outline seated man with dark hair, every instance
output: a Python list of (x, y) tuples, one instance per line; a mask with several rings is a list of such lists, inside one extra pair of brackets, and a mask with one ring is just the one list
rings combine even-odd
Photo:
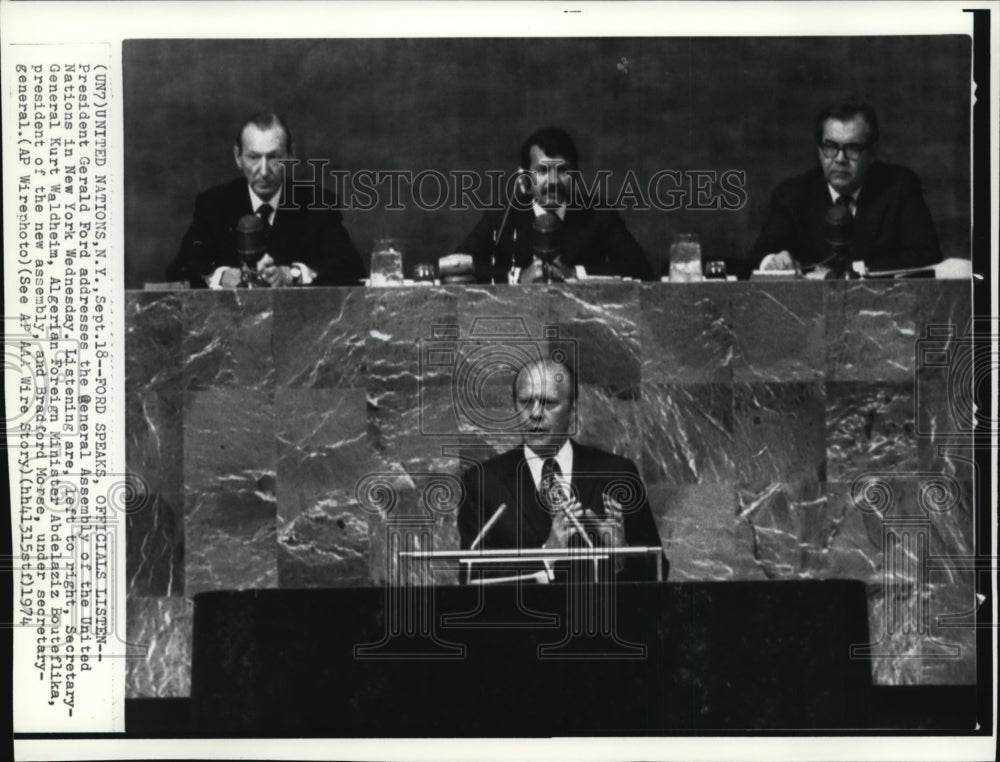
[(242, 124), (237, 134), (233, 150), (234, 160), (243, 177), (200, 193), (196, 200), (193, 221), (182, 241), (180, 252), (166, 271), (169, 280), (187, 280), (192, 287), (231, 288), (241, 285), (246, 278), (239, 249), (237, 225), (250, 214), (260, 219), (255, 232), (260, 238), (260, 256), (253, 256), (259, 284), (273, 287), (307, 285), (354, 285), (366, 276), (364, 265), (342, 223), (335, 197), (310, 186), (287, 183), (285, 162), (295, 156), (291, 134), (285, 122), (276, 113), (256, 115)]
[[(942, 260), (937, 234), (924, 200), (919, 177), (906, 167), (880, 162), (874, 156), (880, 134), (875, 110), (865, 103), (842, 103), (827, 108), (816, 117), (815, 134), (819, 167), (780, 183), (772, 195), (769, 213), (749, 256), (751, 266), (766, 270), (807, 270), (812, 277), (825, 277), (831, 270), (831, 240), (844, 235), (852, 262), (863, 261), (871, 271), (924, 267)], [(837, 204), (848, 210), (853, 219), (842, 212), (848, 232), (832, 228), (830, 208)]]
[[(474, 229), (456, 248), (456, 252), (472, 255), (477, 281), (506, 282), (508, 273), (514, 266), (526, 272), (521, 282), (535, 280), (539, 266), (539, 245), (551, 246), (554, 260), (552, 269), (560, 280), (575, 277), (575, 267), (582, 266), (588, 275), (615, 275), (645, 280), (653, 280), (653, 271), (642, 250), (615, 211), (593, 208), (574, 193), (574, 175), (578, 169), (578, 152), (567, 132), (555, 127), (547, 127), (536, 131), (525, 140), (519, 154), (520, 170), (515, 197), (505, 209), (486, 212)], [(537, 231), (539, 218), (548, 223), (545, 243), (539, 244)]]
[[(523, 445), (470, 468), (463, 476), (464, 493), (457, 520), (462, 548), (478, 547), (499, 549), (566, 548), (575, 544), (614, 547), (636, 546), (657, 547), (662, 546), (637, 468), (631, 460), (575, 442), (568, 437), (576, 406), (576, 380), (569, 366), (550, 360), (540, 360), (524, 365), (514, 380), (514, 403), (517, 408)], [(655, 567), (646, 557), (620, 557), (617, 579), (655, 579)]]

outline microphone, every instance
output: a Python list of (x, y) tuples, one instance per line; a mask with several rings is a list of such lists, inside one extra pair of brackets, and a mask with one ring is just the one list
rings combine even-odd
[(855, 223), (854, 218), (849, 208), (840, 204), (835, 204), (828, 209), (825, 218), (825, 239), (828, 247), (831, 266), (837, 277), (848, 277), (852, 271), (850, 265), (854, 247), (855, 233)]
[(533, 256), (542, 262), (551, 263), (556, 257), (558, 250), (558, 240), (561, 224), (558, 216), (553, 213), (546, 213), (535, 217), (532, 228), (531, 241), (531, 249)]
[(257, 262), (266, 254), (266, 231), (263, 219), (253, 214), (246, 214), (239, 219), (233, 231), (235, 249), (242, 265), (242, 277), (243, 285), (250, 287), (261, 284), (256, 271)]
[[(486, 523), (481, 530), (473, 540), (470, 545), (469, 550), (475, 550), (488, 532), (495, 524), (507, 507), (506, 503), (502, 503)], [(467, 575), (466, 579), (467, 583), (472, 583), (472, 567), (470, 565), (467, 571)]]
[(233, 231), (235, 248), (240, 260), (246, 267), (255, 268), (257, 263), (266, 252), (266, 232), (264, 224), (260, 217), (253, 214), (246, 214), (239, 219)]
[(558, 253), (558, 242), (562, 223), (556, 214), (550, 212), (535, 217), (532, 227), (529, 244), (533, 260), (541, 263), (541, 275), (533, 278), (532, 282), (541, 282), (545, 283), (562, 282), (566, 279), (560, 268), (555, 263)]
[[(528, 196), (531, 192), (524, 174), (520, 174), (516, 180), (514, 193), (508, 198), (500, 224), (493, 232), (490, 267), (490, 283), (496, 283), (496, 260), (500, 239), (506, 226), (510, 213), (513, 208), (515, 201), (520, 201), (520, 197)], [(515, 251), (511, 258), (511, 269), (515, 266)], [(516, 244), (516, 227), (514, 233)]]
[(486, 523), (471, 543), (469, 549), (474, 550), (499, 518), (501, 514), (505, 511), (507, 507), (506, 503), (502, 503)]

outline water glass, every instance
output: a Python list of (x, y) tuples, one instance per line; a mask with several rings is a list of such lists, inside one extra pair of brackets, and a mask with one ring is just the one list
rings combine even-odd
[(689, 233), (674, 234), (673, 242), (670, 248), (669, 261), (669, 276), (670, 282), (690, 282), (703, 280), (700, 242), (697, 234)]
[(380, 287), (401, 285), (403, 281), (403, 271), (402, 248), (398, 240), (391, 238), (381, 238), (374, 241), (371, 262), (371, 269), (370, 286)]

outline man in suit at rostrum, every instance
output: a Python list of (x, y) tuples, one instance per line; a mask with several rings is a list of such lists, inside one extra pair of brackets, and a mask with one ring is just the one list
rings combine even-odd
[[(577, 390), (575, 377), (567, 365), (547, 359), (530, 362), (517, 373), (513, 391), (523, 445), (468, 469), (463, 476), (464, 493), (457, 517), (462, 548), (506, 549), (633, 546), (662, 547), (641, 478), (633, 461), (571, 440), (568, 435), (574, 416)], [(655, 579), (655, 558), (634, 556), (616, 558), (615, 578), (620, 581)], [(664, 580), (667, 565), (663, 558)]]
[(554, 273), (557, 280), (573, 280), (577, 266), (582, 266), (588, 275), (619, 276), (642, 280), (654, 280), (653, 271), (641, 248), (615, 210), (600, 208), (601, 198), (587, 199), (575, 181), (578, 165), (577, 149), (569, 135), (557, 126), (536, 130), (524, 141), (519, 154), (520, 165), (515, 193), (505, 208), (486, 211), (473, 230), (454, 251), (472, 256), (476, 279), (480, 282), (506, 282), (512, 266), (521, 269), (520, 282), (533, 282), (539, 278), (539, 262), (534, 249), (536, 221), (548, 214), (555, 229), (549, 242), (555, 247)]
[(288, 182), (286, 163), (295, 156), (291, 133), (283, 119), (275, 113), (262, 113), (250, 118), (241, 125), (234, 142), (234, 160), (243, 177), (205, 191), (197, 196), (193, 220), (182, 241), (180, 252), (167, 269), (168, 280), (187, 280), (192, 287), (231, 288), (241, 285), (244, 279), (235, 233), (237, 225), (246, 215), (256, 215), (264, 225), (262, 246), (266, 251), (255, 263), (257, 284), (275, 287), (314, 285), (354, 285), (366, 276), (364, 265), (344, 226), (333, 195), (308, 184)]
[(938, 236), (923, 197), (920, 178), (908, 168), (875, 160), (875, 150), (880, 134), (875, 110), (868, 103), (838, 103), (822, 111), (817, 117), (814, 130), (819, 166), (779, 184), (772, 196), (768, 215), (749, 256), (750, 264), (762, 270), (800, 270), (809, 277), (824, 278), (831, 272), (829, 209), (836, 204), (846, 207), (853, 217), (852, 262), (863, 261), (870, 272), (931, 266), (941, 260)]

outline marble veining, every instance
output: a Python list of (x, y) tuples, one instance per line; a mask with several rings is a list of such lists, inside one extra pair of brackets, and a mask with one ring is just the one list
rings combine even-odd
[(674, 580), (862, 579), (868, 583), (874, 677), (882, 684), (969, 683), (975, 679), (973, 577), (963, 567), (973, 552), (973, 444), (968, 326), (971, 313), (968, 284), (921, 282), (753, 283), (685, 284), (604, 283), (520, 288), (481, 286), (226, 292), (128, 293), (126, 308), (126, 453), (130, 475), (142, 486), (145, 502), (127, 521), (128, 639), (146, 644), (146, 655), (128, 663), (128, 696), (181, 696), (190, 686), (190, 597), (202, 591), (237, 588), (455, 583), (454, 570), (401, 563), (389, 548), (456, 548), (457, 479), (468, 466), (517, 445), (510, 390), (517, 367), (529, 358), (558, 355), (575, 365), (580, 388), (573, 437), (634, 459), (642, 474)]
[(177, 597), (147, 597), (130, 595), (127, 606), (127, 636), (132, 654), (126, 661), (126, 696), (131, 697), (162, 698), (177, 698), (189, 696), (191, 687), (190, 674), (193, 605), (188, 599)]

